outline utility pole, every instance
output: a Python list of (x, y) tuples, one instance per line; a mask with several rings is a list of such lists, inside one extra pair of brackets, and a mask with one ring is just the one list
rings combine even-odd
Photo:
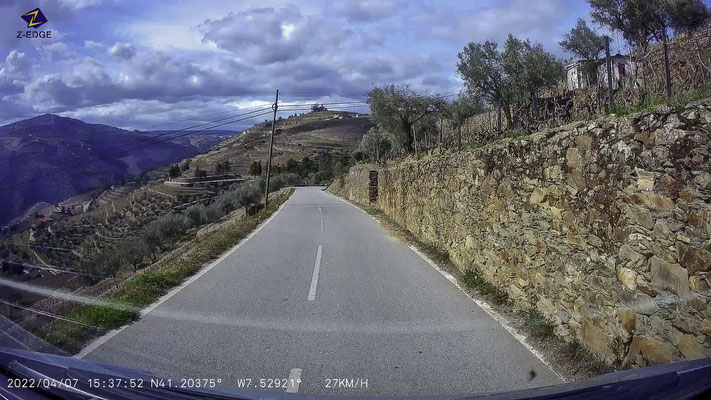
[(611, 110), (614, 106), (613, 99), (612, 76), (611, 61), (610, 56), (609, 37), (605, 35), (605, 44), (606, 62), (608, 82), (608, 88), (609, 106)]
[(272, 158), (275, 127), (278, 106), (279, 90), (276, 90), (276, 95), (274, 104), (272, 106), (273, 112), (274, 110), (271, 132), (269, 151), (269, 156), (267, 165), (266, 180), (264, 207), (266, 209), (268, 205), (269, 188), (270, 182), (270, 178)]
[(667, 99), (668, 97), (669, 99), (672, 95), (670, 68), (668, 55), (667, 42), (667, 34), (665, 26), (662, 32), (663, 38), (663, 50), (665, 66), (666, 90)]

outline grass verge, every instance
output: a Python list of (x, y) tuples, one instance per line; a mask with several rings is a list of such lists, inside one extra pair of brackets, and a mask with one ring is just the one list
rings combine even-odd
[(120, 288), (108, 297), (108, 301), (113, 304), (109, 306), (99, 305), (84, 305), (76, 307), (63, 316), (73, 322), (58, 320), (34, 333), (59, 348), (73, 354), (81, 350), (86, 342), (108, 331), (130, 323), (137, 319), (142, 308), (153, 303), (185, 279), (193, 275), (208, 262), (216, 259), (243, 239), (272, 214), (294, 191), (290, 189), (282, 195), (273, 199), (267, 209), (263, 209), (253, 216), (246, 217), (241, 221), (226, 225), (223, 229), (211, 232), (197, 240), (185, 253), (162, 260), (155, 268), (141, 272), (134, 277), (122, 283)]

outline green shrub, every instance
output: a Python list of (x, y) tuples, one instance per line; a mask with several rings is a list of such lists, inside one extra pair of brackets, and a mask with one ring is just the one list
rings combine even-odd
[(156, 221), (158, 225), (159, 232), (163, 243), (169, 245), (176, 239), (183, 235), (187, 230), (189, 226), (189, 223), (186, 217), (180, 214), (170, 213), (160, 218)]
[(185, 215), (188, 219), (193, 227), (197, 227), (203, 224), (206, 220), (206, 209), (202, 204), (193, 205), (186, 209)]
[(211, 223), (216, 221), (220, 219), (224, 214), (222, 210), (220, 208), (218, 204), (214, 203), (212, 203), (206, 208), (205, 213), (205, 222), (207, 223)]
[(261, 188), (260, 182), (256, 181), (251, 182), (246, 182), (241, 185), (235, 190), (231, 194), (233, 197), (235, 202), (246, 210), (248, 206), (259, 202), (263, 194)]

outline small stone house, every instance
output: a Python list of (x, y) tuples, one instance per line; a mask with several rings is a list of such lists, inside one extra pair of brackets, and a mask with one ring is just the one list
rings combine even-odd
[(585, 76), (584, 70), (584, 66), (585, 60), (579, 60), (568, 64), (565, 66), (566, 72), (566, 89), (571, 91), (587, 87), (588, 82)]
[[(566, 89), (571, 91), (588, 87), (590, 85), (594, 85), (607, 86), (607, 77), (606, 60), (604, 57), (595, 61), (580, 60), (572, 62), (566, 65)], [(635, 65), (629, 56), (618, 54), (611, 56), (612, 77), (613, 87), (617, 88), (623, 86), (626, 82), (630, 82), (634, 74)], [(596, 76), (592, 78), (585, 73), (586, 65), (592, 62), (594, 64), (593, 68)]]
[[(613, 88), (618, 88), (632, 81), (632, 79), (635, 75), (635, 64), (629, 56), (623, 55), (619, 54), (611, 56), (611, 67)], [(608, 82), (608, 78), (605, 59), (604, 58), (598, 61), (597, 70), (597, 81), (601, 84), (599, 85), (607, 86)]]

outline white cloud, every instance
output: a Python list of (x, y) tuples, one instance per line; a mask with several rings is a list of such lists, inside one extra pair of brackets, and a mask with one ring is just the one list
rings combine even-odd
[(130, 60), (135, 56), (136, 52), (132, 45), (129, 43), (116, 43), (107, 51), (112, 55), (121, 60)]
[(77, 10), (92, 6), (95, 6), (101, 4), (101, 0), (59, 0), (58, 2), (63, 6), (72, 9)]
[(27, 77), (29, 74), (29, 68), (31, 67), (31, 63), (23, 52), (19, 52), (16, 50), (12, 50), (5, 59), (4, 67), (0, 70), (0, 74), (7, 76), (18, 77)]
[(219, 47), (232, 52), (238, 56), (258, 64), (268, 64), (293, 59), (304, 53), (303, 44), (297, 39), (298, 31), (304, 28), (305, 19), (295, 6), (287, 6), (278, 9), (268, 8), (252, 9), (236, 13), (230, 13), (224, 17), (214, 20), (206, 20), (200, 27), (204, 33), (203, 42), (212, 42)]
[[(94, 1), (40, 0), (40, 5), (50, 20), (56, 37), (51, 40), (30, 40), (18, 42), (11, 33), (0, 38), (0, 92), (2, 122), (28, 112), (60, 112), (80, 118), (106, 119), (105, 123), (140, 126), (172, 116), (183, 118), (188, 114), (272, 104), (273, 90), (279, 87), (286, 101), (307, 100), (287, 93), (307, 93), (312, 99), (361, 95), (375, 85), (408, 84), (415, 88), (447, 93), (462, 87), (455, 74), (456, 55), (467, 42), (493, 38), (501, 41), (509, 32), (543, 42), (549, 51), (556, 51), (555, 40), (570, 27), (565, 25), (566, 17), (574, 23), (574, 6), (563, 0), (505, 0), (488, 7), (472, 2), (428, 0), (413, 2), (402, 0), (374, 0), (339, 2), (308, 0), (285, 5), (279, 0), (246, 0), (238, 5), (231, 1), (221, 0), (208, 4), (179, 1), (171, 8), (152, 2), (141, 2), (141, 12), (136, 12), (136, 3), (106, 2), (99, 8)], [(3, 7), (0, 2), (0, 30), (20, 24), (18, 5)], [(100, 30), (87, 24), (86, 18), (103, 22)], [(246, 4), (260, 4), (260, 8), (251, 8)]]
[(106, 47), (104, 44), (90, 40), (85, 40), (84, 43), (84, 47), (91, 50), (98, 51), (103, 51)]
[(344, 16), (350, 20), (361, 22), (370, 22), (383, 19), (397, 15), (401, 11), (409, 4), (403, 0), (363, 0), (361, 1), (344, 1), (334, 2), (331, 6), (335, 12)]

